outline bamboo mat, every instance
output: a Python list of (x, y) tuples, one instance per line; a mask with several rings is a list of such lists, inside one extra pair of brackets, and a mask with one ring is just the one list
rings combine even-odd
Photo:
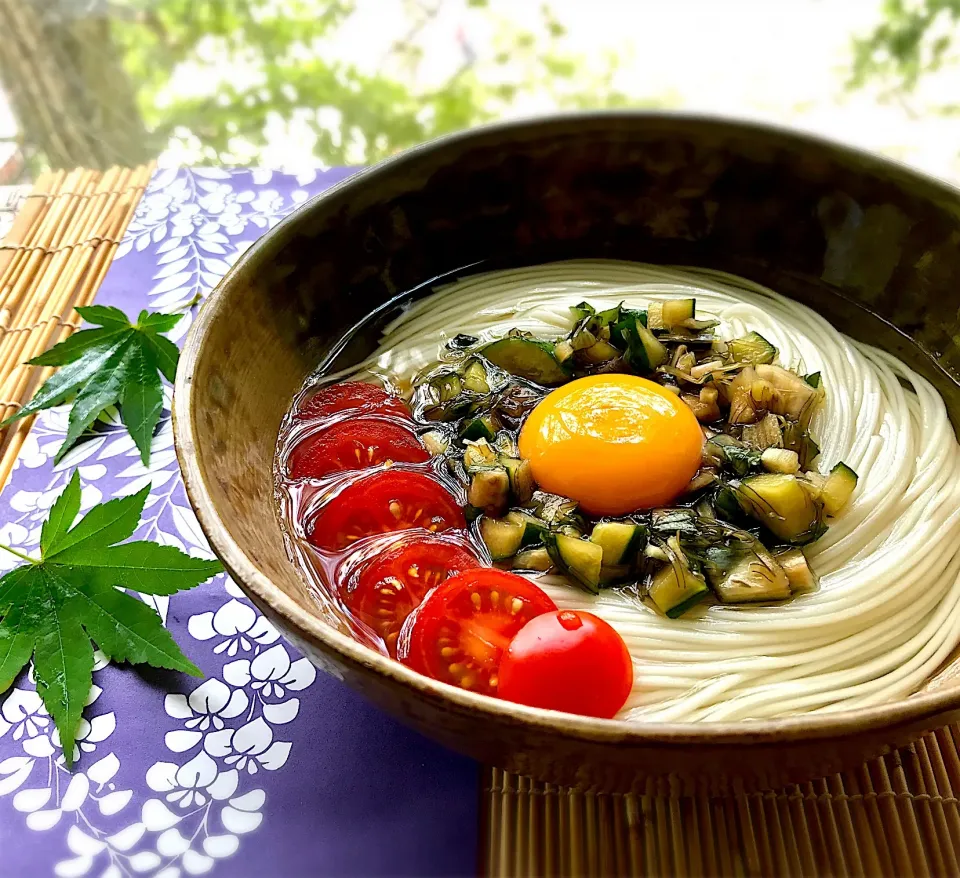
[(813, 782), (768, 792), (721, 797), (672, 795), (667, 783), (651, 786), (647, 794), (611, 795), (581, 793), (536, 782), (495, 769), (485, 770), (483, 875), (498, 876), (553, 875), (570, 876), (644, 875), (883, 876), (960, 875), (960, 727), (950, 726), (928, 734), (912, 745), (850, 771)]
[[(15, 413), (53, 371), (24, 364), (70, 334), (81, 322), (73, 307), (91, 303), (152, 172), (152, 166), (145, 165), (135, 169), (113, 168), (105, 172), (80, 169), (42, 174), (24, 200), (0, 247), (0, 420)], [(34, 418), (27, 417), (0, 432), (0, 489), (5, 485)]]

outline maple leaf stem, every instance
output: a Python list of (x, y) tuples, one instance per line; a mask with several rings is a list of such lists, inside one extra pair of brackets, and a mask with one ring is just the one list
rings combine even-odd
[(4, 544), (0, 543), (0, 549), (2, 549), (33, 565), (40, 563), (37, 559), (32, 558), (25, 554)]

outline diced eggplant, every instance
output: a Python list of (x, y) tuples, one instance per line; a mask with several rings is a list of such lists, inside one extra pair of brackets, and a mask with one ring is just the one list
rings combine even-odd
[(756, 423), (744, 426), (742, 433), (742, 441), (747, 445), (761, 451), (769, 448), (782, 446), (782, 433), (779, 420), (776, 415), (768, 414)]
[(509, 479), (511, 493), (515, 502), (519, 505), (526, 505), (532, 499), (535, 488), (535, 484), (532, 473), (532, 468), (528, 460), (515, 458), (500, 454), (500, 465), (506, 469)]
[(439, 430), (430, 430), (422, 435), (421, 439), (427, 451), (433, 456), (437, 456), (444, 453), (450, 446), (450, 441), (449, 437)]
[(546, 547), (551, 558), (560, 570), (575, 580), (593, 594), (599, 594), (600, 572), (602, 563), (603, 549), (598, 545), (589, 541), (561, 534), (547, 534)]
[(513, 559), (512, 564), (512, 570), (518, 570), (540, 572), (548, 572), (553, 566), (553, 561), (544, 546), (520, 551)]
[(800, 423), (805, 427), (825, 395), (822, 387), (817, 388), (813, 387), (797, 374), (781, 367), (772, 365), (757, 365), (756, 370), (757, 377), (770, 383), (776, 391), (775, 397), (765, 408), (769, 411)]
[(505, 469), (501, 468), (496, 468), (478, 471), (472, 476), (468, 492), (468, 504), (481, 509), (492, 517), (499, 517), (505, 512), (509, 504), (509, 478)]
[(569, 339), (569, 341), (574, 351), (580, 351), (591, 347), (597, 342), (597, 338), (589, 329), (581, 329)]
[(777, 355), (777, 349), (759, 333), (752, 331), (743, 336), (727, 342), (727, 351), (734, 362), (756, 365), (772, 363)]
[(703, 468), (690, 480), (681, 493), (683, 495), (690, 495), (701, 491), (711, 486), (717, 482), (718, 477), (716, 472), (712, 470)]
[(485, 439), (467, 444), (464, 452), (463, 460), (466, 471), (471, 474), (477, 471), (497, 466), (498, 460), (498, 453)]
[(480, 352), (491, 362), (509, 373), (546, 386), (554, 386), (566, 382), (570, 377), (555, 356), (554, 346), (550, 343), (517, 336), (509, 336), (485, 346)]
[(797, 473), (799, 469), (799, 458), (795, 451), (787, 449), (770, 447), (763, 451), (761, 458), (761, 465), (769, 472), (791, 474)]
[(846, 506), (856, 488), (858, 481), (858, 475), (849, 467), (841, 462), (834, 467), (826, 480), (820, 493), (820, 499), (828, 516), (835, 516)]
[(501, 560), (512, 557), (517, 554), (521, 547), (524, 526), (505, 519), (492, 518), (484, 516), (479, 522), (479, 532), (494, 561)]
[(473, 357), (466, 365), (463, 372), (462, 382), (464, 389), (470, 392), (478, 394), (486, 394), (490, 392), (490, 387), (488, 379), (487, 371), (481, 362)]
[(794, 475), (766, 473), (743, 479), (735, 489), (736, 496), (743, 510), (762, 524), (777, 537), (789, 543), (801, 545), (818, 538), (823, 532), (823, 509)]
[(668, 560), (667, 564), (653, 576), (648, 589), (648, 595), (657, 608), (669, 618), (677, 618), (706, 597), (709, 592), (708, 586), (703, 576), (691, 569), (678, 544), (668, 545), (665, 551), (661, 546), (661, 551)]
[(646, 536), (645, 528), (631, 522), (600, 522), (594, 526), (590, 537), (591, 541), (601, 546), (603, 552), (602, 563), (606, 566), (628, 565), (638, 552), (642, 549)]
[(775, 559), (782, 569), (787, 577), (791, 592), (794, 595), (810, 593), (816, 590), (819, 584), (818, 578), (810, 566), (802, 550), (798, 548), (792, 548), (775, 555)]
[(727, 389), (727, 395), (729, 402), (728, 422), (732, 425), (743, 425), (755, 423), (758, 417), (751, 390), (756, 376), (756, 370), (751, 366), (747, 366), (734, 377)]
[(724, 366), (721, 360), (711, 359), (700, 364), (693, 366), (689, 369), (690, 376), (696, 381), (701, 381), (716, 372), (723, 370)]
[(544, 492), (537, 492), (534, 496), (534, 508), (537, 516), (549, 526), (558, 528), (564, 525), (580, 526), (581, 522), (578, 511), (578, 502), (565, 497)]
[(691, 394), (681, 394), (681, 398), (693, 412), (696, 418), (702, 423), (713, 423), (719, 420), (722, 415), (718, 403), (718, 390), (713, 387), (703, 387), (697, 397)]

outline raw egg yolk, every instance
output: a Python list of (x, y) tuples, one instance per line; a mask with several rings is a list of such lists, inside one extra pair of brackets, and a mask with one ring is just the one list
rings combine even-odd
[(704, 438), (699, 424), (690, 408), (675, 395), (654, 382), (639, 377), (613, 374), (581, 378), (552, 391), (529, 415), (519, 437), (520, 456), (529, 459), (535, 479), (541, 489), (577, 500), (584, 511), (593, 515), (619, 515), (670, 503), (683, 489), (700, 467)]

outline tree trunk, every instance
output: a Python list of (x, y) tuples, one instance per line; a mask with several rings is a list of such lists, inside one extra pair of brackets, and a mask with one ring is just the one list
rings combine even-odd
[(116, 51), (105, 10), (82, 17), (71, 13), (72, 0), (0, 0), (0, 77), (17, 120), (22, 147), (28, 158), (40, 158), (54, 168), (86, 167), (103, 170), (112, 165), (136, 166), (154, 157), (157, 152), (136, 107), (133, 90)]

